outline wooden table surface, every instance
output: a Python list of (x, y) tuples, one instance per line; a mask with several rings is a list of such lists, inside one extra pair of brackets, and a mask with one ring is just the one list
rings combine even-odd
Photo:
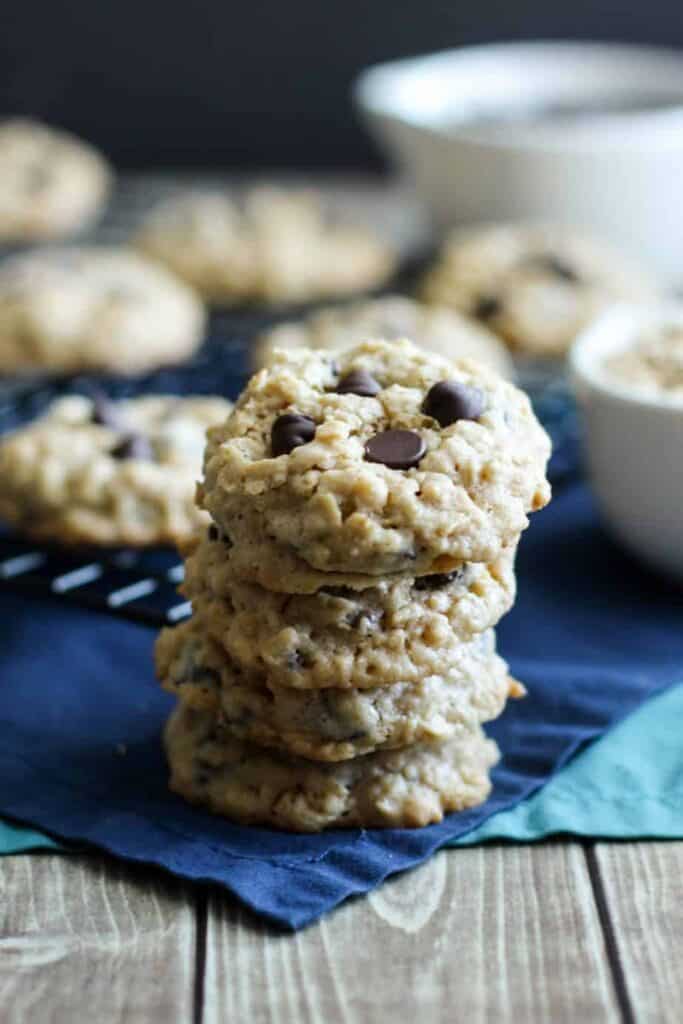
[[(0, 858), (0, 1024), (133, 1024), (189, 1022), (196, 1024), (368, 1024), (376, 1022), (556, 1024), (560, 1022), (683, 1022), (683, 843), (597, 843), (554, 842), (530, 846), (491, 846), (442, 852), (420, 868), (390, 880), (370, 896), (351, 901), (298, 935), (279, 933), (240, 907), (221, 889), (186, 885), (155, 870), (140, 870), (97, 855), (37, 854)], [(424, 225), (400, 189), (378, 191), (375, 183), (335, 181), (332, 191), (369, 219), (388, 227), (401, 243), (420, 237)], [(99, 235), (108, 240), (125, 238), (153, 194), (168, 188), (169, 179), (126, 179)]]
[(99, 856), (40, 854), (0, 858), (0, 1021), (4, 1024), (140, 1024), (144, 1022), (354, 1024), (370, 1022), (515, 1022), (673, 1022), (683, 1020), (683, 842), (601, 843), (552, 842), (534, 846), (491, 846), (442, 852), (421, 867), (389, 881), (368, 897), (349, 901), (315, 925), (294, 935), (273, 930), (219, 889), (190, 886), (155, 871), (135, 869)]

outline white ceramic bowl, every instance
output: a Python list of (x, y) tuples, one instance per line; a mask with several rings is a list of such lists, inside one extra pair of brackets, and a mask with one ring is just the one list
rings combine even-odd
[[(416, 185), (441, 227), (486, 220), (542, 219), (587, 228), (627, 250), (672, 282), (683, 277), (683, 203), (679, 202), (683, 172), (683, 55), (670, 50), (617, 44), (538, 42), (477, 46), (378, 65), (360, 74), (353, 95), (371, 130)], [(579, 118), (525, 118), (525, 112), (550, 106), (621, 105), (632, 110), (642, 104), (641, 112), (610, 112)], [(504, 111), (523, 114), (497, 123), (485, 117)]]
[(629, 347), (643, 331), (662, 323), (683, 323), (683, 306), (654, 308), (618, 306), (605, 314), (577, 338), (568, 358), (576, 396), (583, 413), (588, 466), (593, 486), (607, 524), (613, 534), (628, 549), (658, 570), (683, 582), (683, 397), (664, 394), (660, 397), (636, 390), (614, 378), (603, 368), (604, 360)]

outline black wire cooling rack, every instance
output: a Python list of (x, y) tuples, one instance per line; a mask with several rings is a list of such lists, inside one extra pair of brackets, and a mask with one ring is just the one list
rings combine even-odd
[(179, 622), (191, 614), (190, 604), (178, 595), (176, 589), (183, 577), (183, 565), (176, 554), (161, 549), (148, 552), (139, 552), (128, 549), (112, 550), (81, 550), (69, 552), (53, 547), (28, 543), (11, 537), (0, 538), (0, 589), (28, 595), (49, 596), (62, 601), (135, 621), (156, 625)]
[[(183, 565), (177, 553), (168, 549), (63, 549), (55, 546), (32, 543), (12, 534), (0, 532), (0, 590), (51, 598), (118, 617), (159, 626), (178, 622), (192, 614), (190, 604), (177, 594), (177, 585), (182, 581)], [(25, 377), (0, 380), (0, 434), (13, 429), (43, 412), (49, 403), (62, 394), (101, 391), (117, 399), (141, 394), (219, 394), (234, 400), (249, 376), (249, 348), (251, 339), (267, 326), (306, 311), (289, 310), (235, 310), (214, 312), (211, 316), (205, 344), (190, 362), (134, 378), (115, 378), (99, 374), (85, 374), (67, 379)], [(578, 466), (578, 432), (576, 411), (564, 379), (554, 367), (532, 364), (520, 368), (520, 383), (529, 392), (537, 414), (554, 441), (550, 475), (555, 487), (574, 477)], [(95, 239), (101, 242), (120, 242), (127, 237), (144, 209), (165, 190), (158, 183), (132, 179), (120, 191)], [(392, 290), (410, 290), (411, 282), (426, 262), (424, 256), (405, 264), (392, 286)]]

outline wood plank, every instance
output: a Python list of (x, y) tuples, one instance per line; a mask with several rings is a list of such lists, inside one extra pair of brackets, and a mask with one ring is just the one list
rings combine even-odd
[(419, 869), (391, 880), (369, 897), (346, 904), (317, 925), (295, 935), (276, 935), (214, 891), (209, 901), (204, 1024), (248, 1020), (253, 1024), (287, 1021), (316, 1024), (355, 1024), (422, 1019), (429, 1022), (510, 1022), (527, 1024), (619, 1020), (611, 976), (582, 848), (578, 845), (547, 845), (536, 847), (496, 847), (465, 849), (440, 854)]
[(134, 871), (113, 861), (75, 856), (35, 855), (0, 858), (0, 1018), (4, 1024), (73, 1024), (78, 1021), (91, 1021), (100, 1024), (148, 1024), (159, 1019), (165, 1022), (192, 1021), (195, 953), (195, 916), (193, 895), (186, 887), (149, 870)]
[(680, 1024), (683, 1001), (683, 842), (643, 842), (637, 843), (601, 843), (596, 846), (596, 857), (606, 901), (612, 923), (615, 943), (621, 964), (624, 983), (634, 1019), (641, 1023)]

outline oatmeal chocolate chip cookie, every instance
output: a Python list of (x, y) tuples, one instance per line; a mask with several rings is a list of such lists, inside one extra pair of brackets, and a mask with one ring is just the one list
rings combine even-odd
[(99, 213), (108, 193), (112, 176), (106, 161), (94, 148), (70, 134), (27, 119), (15, 118), (0, 121), (0, 242), (20, 242), (52, 239), (72, 234), (87, 226)]
[(445, 813), (469, 808), (485, 801), (490, 791), (489, 770), (498, 760), (497, 746), (478, 727), (455, 740), (433, 744), (420, 744), (397, 751), (383, 751), (335, 764), (325, 764), (281, 754), (232, 738), (214, 712), (195, 710), (182, 705), (171, 715), (165, 731), (165, 746), (171, 769), (170, 789), (187, 799), (238, 822), (311, 833), (333, 827), (418, 827), (441, 821)]
[(98, 369), (131, 375), (188, 358), (198, 346), (203, 336), (205, 317), (203, 307), (193, 292), (163, 269), (122, 248), (111, 247), (62, 247), (41, 249), (6, 261), (0, 268), (0, 373), (41, 370), (63, 373)]
[(253, 673), (266, 674), (273, 683), (294, 688), (349, 687), (377, 687), (400, 681), (413, 682), (432, 674), (443, 674), (446, 665), (457, 658), (461, 643), (493, 626), (512, 606), (515, 594), (514, 549), (504, 551), (496, 563), (469, 563), (447, 574), (377, 580), (372, 587), (359, 591), (344, 586), (324, 585), (314, 595), (277, 593), (235, 579), (225, 542), (213, 524), (186, 561), (183, 593), (201, 614), (205, 629), (238, 665)]
[[(527, 396), (478, 362), (450, 362), (434, 355), (425, 355), (408, 341), (369, 341), (334, 356), (310, 350), (276, 354), (273, 364), (251, 379), (228, 421), (208, 432), (204, 485), (198, 488), (198, 500), (238, 549), (254, 533), (322, 572), (378, 576), (395, 573), (418, 575), (449, 572), (465, 561), (493, 561), (527, 527), (527, 512), (543, 507), (550, 496), (544, 470), (550, 451), (550, 440), (535, 419)], [(347, 387), (348, 376), (361, 372), (379, 385), (375, 395)], [(297, 417), (307, 425), (290, 423), (286, 450), (280, 446), (283, 417)], [(462, 394), (470, 398), (476, 418), (463, 417)], [(452, 397), (445, 399), (443, 385), (454, 386)]]
[(426, 274), (420, 294), (425, 301), (450, 306), (478, 320), (497, 333), (513, 349), (536, 356), (557, 356), (565, 352), (582, 327), (606, 306), (621, 299), (635, 300), (652, 298), (658, 290), (645, 272), (630, 266), (620, 253), (559, 226), (507, 224), (481, 227), (477, 230), (456, 231), (447, 239), (436, 266)]
[(221, 193), (188, 193), (172, 198), (153, 211), (142, 227), (136, 243), (142, 251), (172, 269), (211, 302), (228, 305), (248, 302), (293, 303), (368, 290), (382, 283), (393, 270), (395, 259), (387, 244), (375, 237), (367, 228), (331, 223), (315, 193), (260, 187), (248, 191), (241, 204)]
[(0, 517), (30, 537), (61, 542), (112, 545), (149, 545), (185, 541), (200, 528), (206, 529), (206, 520), (194, 503), (195, 482), (200, 472), (206, 428), (226, 417), (231, 404), (219, 398), (156, 396), (120, 401), (72, 396), (55, 401), (44, 416), (0, 441)]
[(164, 688), (180, 697), (184, 704), (201, 709), (219, 710), (226, 730), (235, 737), (317, 761), (338, 761), (357, 757), (376, 750), (402, 747), (418, 742), (444, 741), (455, 738), (500, 714), (515, 684), (510, 680), (505, 662), (496, 655), (493, 630), (481, 635), (453, 652), (453, 662), (442, 664), (440, 674), (424, 675), (416, 682), (403, 681), (370, 689), (322, 689), (294, 690), (274, 684), (269, 677), (242, 671), (207, 634), (205, 616), (196, 610), (192, 621), (162, 632), (157, 642), (157, 672)]
[[(256, 523), (236, 522), (230, 534), (214, 525), (216, 535), (220, 537), (225, 569), (235, 580), (255, 583), (266, 589), (281, 593), (296, 594), (312, 594), (328, 584), (360, 590), (375, 586), (378, 577), (359, 573), (323, 572), (312, 568), (291, 549), (278, 545)], [(183, 545), (182, 554), (187, 558), (195, 550), (194, 538)]]
[(314, 313), (302, 321), (282, 324), (265, 333), (257, 342), (253, 354), (255, 369), (271, 363), (275, 349), (289, 350), (305, 347), (324, 350), (343, 349), (369, 338), (382, 338), (386, 340), (409, 338), (421, 349), (438, 354), (450, 359), (469, 358), (481, 360), (507, 378), (515, 376), (509, 353), (496, 335), (484, 326), (450, 308), (425, 305), (403, 296), (393, 295), (343, 307), (333, 307)]

